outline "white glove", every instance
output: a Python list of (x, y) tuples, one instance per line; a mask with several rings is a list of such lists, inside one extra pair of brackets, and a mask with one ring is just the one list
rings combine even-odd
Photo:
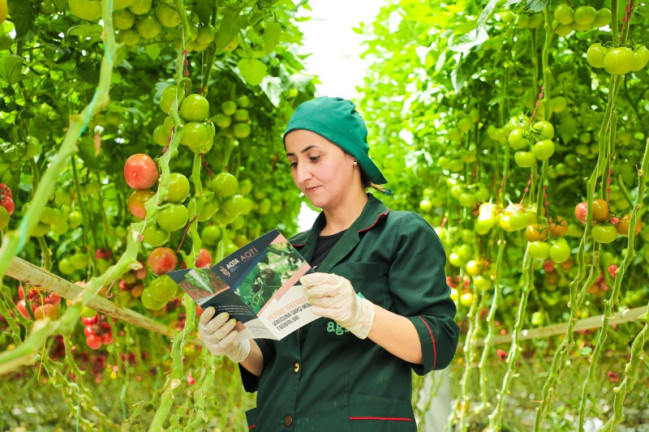
[(233, 329), (238, 321), (234, 318), (230, 319), (228, 312), (221, 313), (211, 320), (215, 313), (214, 307), (206, 308), (200, 318), (199, 330), (200, 336), (206, 348), (212, 353), (216, 355), (227, 355), (233, 362), (238, 363), (246, 359), (250, 352), (250, 343), (248, 339), (239, 338), (239, 332)]
[(361, 339), (365, 339), (369, 333), (374, 317), (374, 310), (373, 303), (366, 299), (359, 297), (355, 292), (349, 280), (343, 277), (327, 273), (310, 273), (299, 279), (306, 289), (306, 295), (312, 311), (317, 315), (335, 320), (340, 325), (348, 330)]

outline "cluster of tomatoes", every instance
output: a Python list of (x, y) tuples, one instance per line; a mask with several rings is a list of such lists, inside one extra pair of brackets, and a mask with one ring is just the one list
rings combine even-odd
[(41, 320), (46, 318), (52, 320), (57, 318), (59, 314), (60, 303), (61, 297), (53, 293), (44, 296), (42, 292), (36, 289), (30, 289), (26, 296), (22, 285), (19, 285), (18, 292), (20, 299), (16, 304), (17, 309), (25, 318)]
[(84, 333), (86, 337), (86, 344), (90, 349), (95, 350), (99, 349), (102, 346), (111, 344), (114, 340), (111, 325), (106, 320), (105, 316), (95, 313), (95, 316), (89, 316), (83, 317), (82, 315), (81, 321), (84, 326)]
[(596, 9), (591, 6), (580, 6), (574, 9), (567, 3), (562, 3), (557, 6), (554, 11), (554, 17), (553, 28), (556, 34), (564, 37), (575, 31), (585, 31), (603, 27), (610, 24), (612, 17), (611, 9), (606, 8)]
[(587, 51), (587, 61), (592, 68), (603, 68), (609, 73), (613, 75), (624, 75), (631, 72), (638, 72), (644, 69), (649, 62), (649, 50), (645, 45), (641, 45), (634, 50), (626, 46), (619, 47), (607, 48), (600, 43), (596, 43), (591, 45)]
[(0, 183), (0, 230), (6, 228), (9, 222), (9, 218), (13, 213), (15, 209), (15, 206), (11, 189), (7, 185)]
[[(608, 202), (602, 199), (594, 199), (592, 203), (592, 218), (594, 223), (591, 233), (595, 241), (604, 244), (613, 242), (618, 236), (628, 236), (630, 231), (631, 214), (627, 214), (621, 217), (611, 216)], [(581, 202), (575, 206), (575, 215), (579, 221), (585, 224), (587, 220), (588, 212), (588, 202)], [(641, 220), (638, 218), (635, 226), (634, 235), (638, 235), (642, 228)]]
[(509, 132), (507, 141), (513, 150), (517, 150), (514, 156), (515, 163), (519, 166), (525, 168), (529, 168), (535, 165), (536, 160), (548, 160), (554, 153), (554, 127), (550, 122), (542, 120), (534, 123), (531, 127), (527, 127), (528, 122), (527, 118), (521, 117), (509, 123), (513, 127), (506, 128)]

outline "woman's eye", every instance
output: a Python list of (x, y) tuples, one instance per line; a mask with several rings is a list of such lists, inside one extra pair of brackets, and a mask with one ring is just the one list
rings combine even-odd
[(290, 162), (290, 167), (293, 168), (297, 167), (297, 162)]
[(320, 156), (319, 155), (317, 156), (311, 156), (310, 159), (311, 162), (315, 162), (319, 160)]

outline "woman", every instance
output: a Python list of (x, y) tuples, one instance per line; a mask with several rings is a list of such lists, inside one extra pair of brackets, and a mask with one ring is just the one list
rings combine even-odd
[(290, 241), (317, 271), (302, 278), (312, 310), (322, 317), (279, 341), (238, 339), (234, 321), (224, 313), (211, 320), (215, 310), (207, 309), (200, 319), (200, 334), (207, 348), (216, 355), (226, 355), (239, 364), (245, 390), (257, 393), (257, 408), (246, 413), (251, 431), (417, 431), (411, 403), (411, 370), (420, 375), (448, 366), (456, 349), (459, 330), (454, 320), (455, 308), (444, 276), (445, 256), (442, 245), (432, 228), (416, 213), (391, 211), (379, 200), (365, 191), (367, 187), (388, 183), (368, 155), (367, 128), (352, 102), (339, 98), (322, 97), (300, 104), (289, 123), (283, 138), (294, 182), (313, 205), (322, 209), (311, 230), (297, 235)]

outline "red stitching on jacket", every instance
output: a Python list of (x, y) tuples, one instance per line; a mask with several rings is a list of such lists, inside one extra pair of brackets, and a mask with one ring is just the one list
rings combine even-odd
[(361, 233), (368, 230), (372, 229), (379, 221), (382, 217), (387, 216), (390, 211), (390, 209), (387, 209), (386, 212), (379, 214), (377, 218), (374, 223), (370, 226), (366, 228), (359, 230), (358, 233)]
[(427, 322), (420, 316), (418, 317), (423, 321), (427, 328), (429, 332), (433, 343), (434, 353), (434, 360), (433, 369), (435, 369), (436, 365), (436, 344), (433, 333)]
[(364, 416), (360, 417), (349, 417), (349, 420), (370, 420), (391, 421), (406, 421), (411, 422), (412, 420), (411, 418), (391, 417), (377, 417), (367, 416)]

